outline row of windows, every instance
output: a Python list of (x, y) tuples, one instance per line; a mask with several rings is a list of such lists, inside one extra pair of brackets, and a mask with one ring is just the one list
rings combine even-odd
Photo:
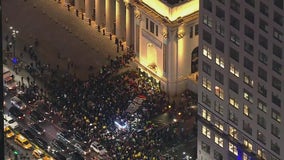
[(149, 31), (157, 36), (158, 36), (158, 25), (155, 25), (155, 23), (147, 18), (146, 19), (146, 29), (149, 30)]

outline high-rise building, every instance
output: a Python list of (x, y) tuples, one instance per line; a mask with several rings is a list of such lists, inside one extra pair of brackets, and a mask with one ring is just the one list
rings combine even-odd
[(271, 160), (284, 160), (284, 124), (283, 120), (284, 114), (284, 52), (283, 34), (284, 30), (283, 23), (283, 0), (200, 0), (199, 19), (199, 54), (198, 105), (198, 143), (197, 150), (198, 160), (254, 160), (258, 159)]

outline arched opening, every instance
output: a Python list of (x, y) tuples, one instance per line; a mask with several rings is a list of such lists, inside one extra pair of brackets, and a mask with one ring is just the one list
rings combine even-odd
[(194, 73), (198, 71), (198, 47), (197, 47), (195, 48), (194, 48), (191, 54), (191, 73)]

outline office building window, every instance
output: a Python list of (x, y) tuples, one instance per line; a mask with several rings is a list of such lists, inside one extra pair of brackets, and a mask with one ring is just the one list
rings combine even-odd
[(271, 134), (278, 138), (280, 138), (280, 130), (276, 125), (272, 124), (271, 125)]
[(158, 36), (158, 25), (156, 25), (156, 36)]
[(224, 100), (224, 91), (221, 87), (217, 86), (215, 86), (215, 95), (221, 99)]
[(268, 42), (267, 38), (263, 37), (265, 36), (259, 35), (259, 46), (260, 44), (263, 48), (268, 49)]
[(203, 40), (210, 44), (211, 44), (211, 40), (212, 42), (211, 38), (211, 34), (208, 32), (204, 30), (203, 31)]
[(150, 32), (154, 34), (154, 28), (155, 24), (151, 21), (150, 22)]
[(210, 146), (204, 142), (202, 141), (201, 145), (201, 149), (205, 152), (209, 154), (210, 154)]
[(254, 30), (246, 25), (245, 24), (244, 31), (246, 36), (253, 40), (254, 40)]
[(236, 50), (232, 48), (230, 48), (230, 57), (236, 61), (237, 62), (239, 62), (239, 52)]
[(222, 73), (216, 70), (215, 71), (215, 80), (222, 84), (224, 83), (224, 77)]
[(214, 104), (214, 108), (215, 112), (219, 113), (221, 115), (225, 114), (224, 113), (224, 107), (217, 101), (215, 101)]
[(268, 11), (268, 6), (261, 2), (260, 3), (260, 7), (259, 5), (260, 9), (259, 7), (261, 13), (266, 16), (270, 16), (268, 15), (269, 9)]
[(210, 129), (203, 125), (202, 128), (202, 134), (208, 138), (210, 139), (211, 138), (211, 134)]
[(237, 67), (235, 66), (233, 66), (235, 65), (231, 63), (230, 66), (230, 74), (231, 72), (234, 76), (239, 77), (239, 71)]
[(253, 71), (253, 62), (247, 58), (245, 56), (244, 59), (244, 67), (251, 71)]
[(217, 160), (223, 160), (223, 157), (221, 153), (215, 150), (214, 151), (214, 159)]
[(272, 108), (271, 114), (271, 118), (277, 122), (281, 123), (281, 117), (279, 112), (273, 109)]
[(234, 108), (239, 109), (239, 104), (235, 98), (230, 97), (229, 100), (229, 104), (234, 107)]
[(246, 3), (253, 7), (255, 6), (255, 1), (253, 0), (245, 0)]
[(246, 41), (244, 41), (244, 50), (251, 55), (253, 55), (254, 49), (253, 45)]
[(266, 143), (266, 138), (264, 134), (260, 131), (258, 129), (257, 134), (257, 140), (263, 144), (265, 145)]
[(272, 67), (273, 71), (274, 71), (280, 75), (281, 75), (282, 67), (283, 66), (279, 63), (273, 60), (272, 63)]
[(252, 128), (249, 122), (246, 122), (244, 119), (243, 122), (243, 130), (247, 133), (251, 135), (252, 135)]
[(277, 57), (281, 59), (282, 59), (282, 53), (283, 55), (282, 51), (282, 48), (274, 44), (273, 45), (273, 54)]
[(223, 37), (224, 37), (225, 29), (223, 24), (217, 21), (216, 22), (216, 33), (217, 33)]
[(216, 134), (215, 137), (215, 143), (219, 145), (221, 147), (223, 147), (223, 138), (220, 138), (222, 137)]
[(203, 45), (203, 55), (207, 57), (207, 58), (211, 60), (212, 58), (212, 54), (211, 50), (207, 45)]
[(260, 51), (259, 50), (258, 56), (258, 60), (262, 63), (266, 65), (267, 65), (268, 58), (266, 54)]
[(219, 2), (223, 4), (225, 4), (225, 0), (216, 0)]
[(281, 107), (281, 100), (278, 95), (272, 92), (272, 102), (276, 105), (280, 107)]
[(240, 45), (240, 40), (238, 35), (237, 37), (237, 34), (231, 32), (230, 37), (231, 42), (238, 46)]
[(280, 14), (276, 12), (274, 12), (274, 14), (273, 18), (274, 22), (281, 26), (283, 25), (283, 15)]
[(148, 31), (149, 20), (150, 19), (146, 18), (146, 28)]
[(217, 6), (216, 7), (216, 16), (219, 18), (224, 21), (225, 19), (225, 14), (224, 10), (220, 8)]
[(281, 92), (282, 83), (281, 82), (279, 79), (273, 76), (272, 77), (272, 86)]
[(218, 39), (216, 37), (215, 42), (215, 48), (222, 52), (224, 52), (224, 43)]
[(211, 101), (208, 95), (207, 94), (202, 92), (202, 102), (204, 103), (209, 107), (211, 107)]
[(207, 77), (203, 77), (202, 80), (202, 86), (208, 90), (211, 91), (211, 82)]
[(233, 80), (229, 79), (229, 88), (233, 91), (238, 94), (239, 92), (239, 87), (238, 83), (234, 82)]
[(220, 131), (224, 131), (224, 126), (220, 120), (216, 120), (214, 125), (216, 125), (214, 126), (220, 130)]
[(251, 87), (253, 87), (253, 83), (254, 83), (252, 78), (250, 77), (251, 76), (245, 73), (244, 74), (244, 83), (250, 86)]
[(234, 27), (235, 29), (239, 30), (240, 28), (240, 23), (239, 19), (238, 19), (231, 15), (230, 18), (230, 25)]
[(266, 129), (266, 121), (264, 117), (258, 114), (257, 117), (257, 124), (263, 128)]
[(229, 111), (229, 120), (236, 125), (238, 125), (238, 118), (234, 112), (230, 110)]
[(221, 55), (216, 54), (216, 61), (215, 61), (217, 65), (221, 67), (222, 68), (224, 68), (224, 61), (223, 57), (219, 56)]
[(204, 109), (202, 109), (202, 117), (208, 121), (210, 122), (211, 120), (211, 114), (209, 113), (210, 112)]
[(260, 67), (258, 67), (258, 77), (265, 81), (267, 81), (267, 72), (263, 69)]
[(282, 42), (283, 38), (283, 33), (278, 30), (274, 28), (273, 31), (273, 37), (280, 42)]
[(230, 142), (229, 143), (229, 151), (235, 155), (238, 156), (238, 151), (237, 146), (233, 144)]
[(271, 142), (271, 150), (278, 154), (279, 156), (280, 154), (280, 148), (277, 142), (274, 142), (272, 139)]
[(279, 8), (283, 10), (283, 0), (274, 0), (274, 5)]
[(237, 13), (240, 13), (240, 5), (237, 0), (231, 0), (230, 3), (230, 8)]
[(231, 126), (229, 126), (229, 135), (233, 138), (237, 140), (238, 140), (238, 134), (237, 129)]
[(198, 35), (199, 33), (199, 25), (197, 23), (195, 26), (195, 35)]
[(243, 114), (250, 118), (251, 120), (252, 118), (252, 112), (248, 105), (244, 104), (243, 109)]
[(208, 11), (212, 12), (212, 4), (211, 0), (204, 0), (203, 3), (203, 8), (207, 9)]
[(261, 19), (259, 21), (259, 28), (263, 31), (267, 33), (268, 33), (268, 28), (269, 30), (268, 25), (268, 23)]
[(212, 18), (207, 15), (204, 15), (203, 18), (203, 23), (209, 27), (210, 28), (212, 28), (213, 22)]
[(253, 149), (253, 148), (252, 144), (247, 140), (245, 138), (243, 143), (246, 148), (250, 151), (254, 150)]
[(258, 98), (257, 108), (263, 112), (266, 113), (267, 111), (267, 107), (266, 103), (259, 99)]
[(253, 24), (254, 24), (254, 16), (253, 12), (252, 12), (247, 9), (245, 9), (245, 18)]
[(211, 75), (211, 66), (205, 62), (203, 62), (202, 65), (202, 70), (209, 75)]
[(267, 160), (264, 150), (265, 149), (258, 149), (257, 151), (257, 155), (264, 160)]
[(267, 96), (267, 90), (264, 85), (263, 85), (259, 83), (258, 84), (258, 93), (259, 93), (265, 97)]
[(189, 37), (192, 38), (193, 36), (193, 26), (191, 26), (190, 29), (189, 33)]
[(245, 89), (244, 88), (243, 95), (244, 99), (245, 99), (251, 103), (253, 103), (253, 96), (250, 92)]

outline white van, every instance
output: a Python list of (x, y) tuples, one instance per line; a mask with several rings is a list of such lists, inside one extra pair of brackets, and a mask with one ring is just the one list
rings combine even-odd
[(14, 119), (10, 116), (6, 114), (4, 114), (4, 128), (7, 126), (9, 126), (13, 129), (20, 127), (19, 126), (18, 122), (14, 121), (16, 120)]
[(9, 90), (13, 90), (17, 88), (17, 84), (16, 83), (12, 77), (12, 74), (10, 70), (5, 66), (3, 66), (3, 86), (7, 89)]

